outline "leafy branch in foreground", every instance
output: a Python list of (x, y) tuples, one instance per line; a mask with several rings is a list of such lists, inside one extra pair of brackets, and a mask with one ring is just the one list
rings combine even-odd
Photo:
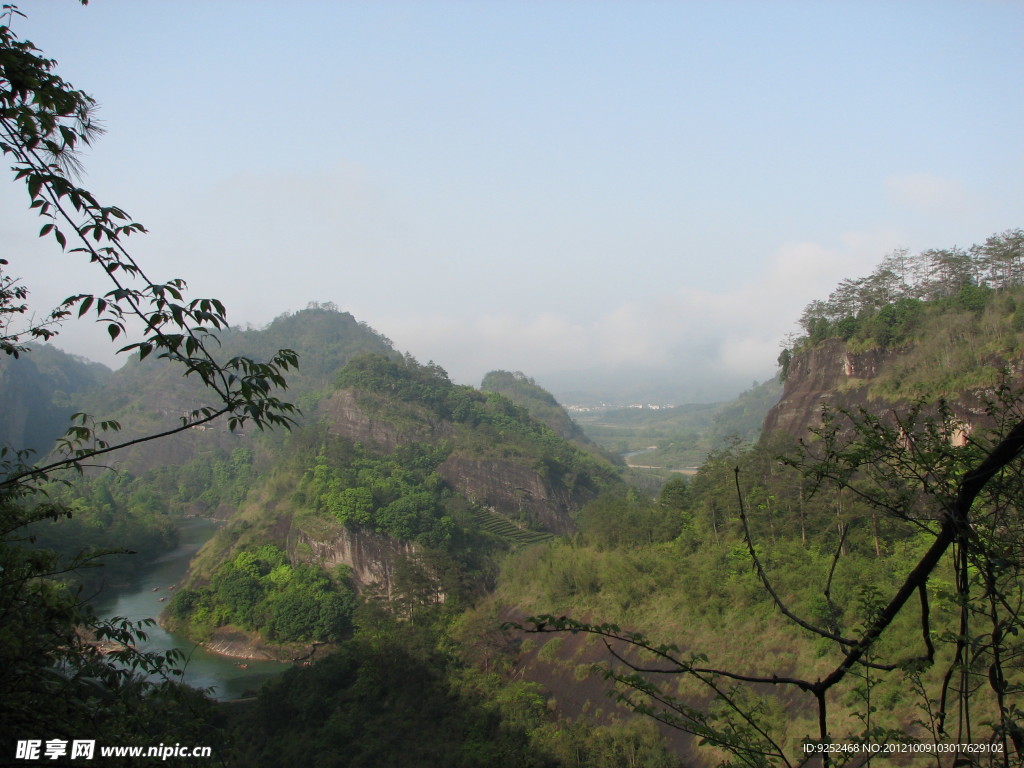
[(0, 690), (0, 750), (12, 755), (15, 738), (100, 738), (122, 743), (148, 736), (157, 741), (176, 737), (194, 740), (208, 737), (201, 710), (208, 705), (199, 694), (178, 684), (184, 659), (179, 651), (153, 651), (140, 649), (152, 621), (133, 622), (122, 618), (100, 620), (78, 590), (66, 580), (73, 574), (100, 564), (100, 559), (115, 550), (83, 552), (63, 560), (55, 552), (32, 545), (31, 525), (68, 517), (68, 509), (46, 502), (29, 504), (31, 489), (19, 488), (0, 494)]
[[(14, 6), (5, 5), (0, 28), (0, 149), (11, 159), (15, 179), (25, 182), (31, 207), (45, 220), (39, 235), (52, 237), (62, 249), (83, 256), (102, 270), (114, 287), (103, 295), (76, 293), (40, 321), (22, 329), (4, 325), (0, 348), (13, 357), (24, 351), (25, 338), (48, 339), (57, 333), (54, 324), (76, 313), (79, 318), (91, 315), (104, 326), (112, 342), (130, 338), (133, 326), (141, 327), (140, 338), (121, 347), (118, 352), (137, 352), (141, 360), (152, 354), (182, 366), (183, 376), (196, 376), (216, 401), (191, 411), (176, 428), (113, 445), (97, 435), (118, 430), (116, 422), (74, 424), (60, 444), (61, 457), (39, 468), (16, 463), (5, 464), (0, 488), (40, 479), (57, 468), (80, 467), (86, 460), (133, 444), (164, 437), (227, 415), (229, 428), (235, 430), (250, 422), (258, 428), (292, 425), (297, 409), (272, 393), (286, 387), (284, 373), (298, 364), (296, 352), (280, 349), (267, 363), (236, 356), (222, 363), (215, 357), (216, 332), (227, 327), (226, 309), (218, 299), (186, 299), (186, 282), (177, 278), (161, 283), (150, 278), (127, 248), (128, 237), (146, 230), (118, 207), (101, 205), (92, 193), (76, 184), (77, 152), (100, 133), (94, 115), (96, 104), (90, 96), (72, 87), (55, 73), (55, 61), (44, 57), (30, 41), (17, 39), (11, 28), (12, 19), (21, 15)], [(0, 279), (3, 319), (28, 312), (27, 289), (10, 277)]]
[[(1018, 459), (1024, 450), (1024, 422), (1019, 409), (1020, 395), (1003, 386), (987, 405), (991, 434), (978, 429), (960, 446), (964, 428), (944, 403), (929, 407), (920, 402), (906, 414), (874, 415), (866, 411), (824, 413), (822, 425), (787, 463), (801, 470), (817, 489), (834, 488), (850, 491), (870, 510), (931, 539), (927, 547), (886, 598), (867, 587), (861, 590), (860, 626), (844, 630), (829, 594), (839, 550), (823, 583), (828, 616), (824, 626), (800, 617), (775, 588), (751, 532), (738, 482), (740, 524), (753, 569), (775, 607), (801, 632), (831, 646), (836, 657), (831, 668), (808, 675), (717, 668), (701, 653), (686, 655), (675, 645), (655, 644), (646, 637), (611, 624), (591, 624), (549, 615), (531, 617), (523, 624), (506, 625), (530, 632), (583, 632), (601, 637), (616, 664), (602, 670), (616, 685), (619, 700), (637, 712), (699, 737), (700, 742), (731, 753), (737, 764), (752, 766), (801, 765), (812, 755), (820, 755), (823, 765), (847, 761), (857, 752), (827, 751), (839, 738), (860, 745), (898, 737), (903, 742), (927, 738), (933, 745), (983, 743), (991, 747), (985, 754), (987, 764), (1007, 766), (1024, 758), (1024, 729), (1015, 698), (1023, 692), (1024, 626), (1024, 528), (1021, 505), (1024, 484)], [(884, 726), (876, 717), (870, 690), (886, 674), (923, 694), (922, 709), (928, 717), (915, 734)], [(786, 698), (785, 688), (811, 696), (818, 717), (816, 741), (823, 751), (809, 753), (790, 735), (776, 733), (764, 697)], [(948, 564), (955, 576), (952, 616), (935, 617), (928, 597), (940, 564)], [(702, 686), (707, 707), (669, 694), (657, 679), (666, 676), (685, 676)], [(881, 641), (898, 619), (918, 625), (920, 648), (887, 648)], [(850, 732), (831, 709), (850, 695), (862, 701), (861, 734)], [(936, 765), (955, 764), (956, 752), (935, 752)]]
[(11, 162), (15, 180), (24, 183), (31, 207), (43, 220), (39, 237), (52, 237), (61, 248), (101, 268), (112, 288), (101, 295), (76, 292), (38, 321), (28, 301), (29, 291), (20, 281), (0, 270), (0, 350), (13, 359), (28, 351), (27, 341), (52, 339), (60, 322), (72, 316), (94, 318), (123, 352), (162, 358), (201, 383), (209, 399), (163, 431), (117, 442), (105, 438), (121, 429), (118, 422), (77, 414), (51, 457), (33, 466), (31, 450), (0, 447), (0, 690), (0, 750), (13, 749), (12, 739), (101, 737), (108, 743), (128, 743), (132, 740), (209, 743), (207, 703), (199, 692), (174, 684), (181, 660), (179, 654), (142, 652), (135, 646), (146, 639), (146, 625), (122, 620), (100, 621), (66, 578), (71, 571), (93, 565), (101, 553), (87, 552), (63, 561), (56, 554), (35, 544), (32, 525), (69, 516), (71, 511), (47, 500), (44, 485), (65, 468), (83, 470), (91, 461), (124, 447), (161, 439), (226, 415), (229, 429), (291, 427), (299, 410), (275, 394), (288, 386), (284, 374), (298, 364), (296, 352), (284, 348), (262, 363), (245, 357), (217, 360), (217, 332), (227, 327), (226, 309), (217, 298), (188, 299), (184, 280), (154, 281), (127, 248), (128, 238), (146, 230), (118, 207), (101, 205), (93, 194), (77, 184), (78, 152), (101, 132), (94, 118), (96, 101), (55, 74), (56, 63), (12, 31), (12, 22), (23, 14), (6, 3), (0, 11), (0, 149)]

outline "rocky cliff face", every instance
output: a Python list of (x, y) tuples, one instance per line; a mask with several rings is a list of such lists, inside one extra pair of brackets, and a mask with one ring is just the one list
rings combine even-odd
[(594, 494), (570, 492), (564, 488), (545, 482), (537, 472), (525, 466), (509, 461), (473, 459), (452, 455), (441, 465), (439, 472), (445, 481), (473, 503), (483, 505), (504, 516), (533, 523), (543, 529), (559, 535), (575, 531), (575, 524), (571, 514), (592, 498)]
[(802, 351), (795, 356), (790, 365), (782, 394), (777, 404), (771, 408), (765, 418), (762, 433), (767, 435), (781, 432), (796, 437), (804, 437), (808, 429), (820, 425), (822, 405), (837, 407), (856, 407), (867, 402), (867, 381), (876, 376), (884, 363), (883, 354), (878, 349), (858, 354), (850, 353), (842, 341), (836, 339), (827, 341), (811, 349)]
[[(488, 421), (450, 421), (439, 408), (432, 409), (417, 400), (384, 397), (378, 392), (340, 389), (321, 399), (316, 414), (329, 434), (374, 450), (390, 453), (413, 444), (444, 445), (446, 459), (434, 469), (445, 485), (469, 502), (510, 520), (518, 530), (524, 522), (534, 531), (563, 534), (575, 531), (575, 513), (608, 483), (620, 482), (612, 469), (596, 463), (531, 423), (511, 426), (515, 438), (506, 438), (501, 429), (489, 429)], [(292, 497), (292, 482), (258, 484), (237, 516), (207, 545), (193, 563), (189, 585), (207, 583), (218, 566), (234, 552), (269, 542), (286, 549), (292, 562), (308, 562), (331, 568), (343, 564), (349, 567), (354, 587), (390, 598), (402, 588), (404, 574), (436, 576), (436, 601), (445, 600), (439, 574), (431, 574), (430, 559), (418, 544), (372, 531), (372, 526), (348, 528), (331, 515), (308, 514), (308, 498), (299, 493)], [(508, 420), (519, 416), (515, 412), (501, 413)]]
[[(445, 482), (469, 501), (515, 521), (526, 521), (534, 528), (560, 534), (575, 531), (574, 513), (597, 493), (585, 486), (578, 487), (569, 480), (550, 476), (533, 466), (530, 460), (511, 455), (507, 458), (483, 458), (461, 454), (457, 447), (437, 470)], [(290, 522), (278, 521), (287, 529), (276, 531), (275, 538), (287, 541), (292, 561), (314, 562), (330, 568), (343, 563), (350, 568), (355, 586), (361, 591), (369, 589), (390, 597), (394, 589), (396, 568), (403, 559), (416, 556), (416, 545), (366, 531), (333, 526), (314, 531), (301, 531)], [(434, 444), (447, 439), (458, 445), (458, 427), (424, 408), (414, 405), (403, 406), (400, 412), (393, 409), (386, 419), (376, 413), (372, 401), (367, 403), (353, 390), (338, 390), (320, 402), (318, 413), (330, 434), (390, 452), (403, 445), (420, 442)]]
[(320, 403), (319, 412), (326, 422), (330, 434), (340, 436), (391, 452), (400, 445), (412, 442), (435, 442), (453, 434), (451, 425), (431, 417), (424, 411), (407, 420), (399, 426), (393, 422), (377, 418), (358, 403), (356, 393), (350, 390), (338, 390)]
[[(455, 490), (472, 502), (481, 504), (506, 517), (534, 522), (544, 530), (559, 534), (575, 531), (573, 513), (595, 495), (584, 490), (570, 491), (557, 482), (549, 482), (536, 469), (511, 459), (467, 459), (455, 453), (440, 466), (439, 474)], [(331, 434), (390, 451), (403, 444), (414, 442), (434, 443), (454, 436), (456, 431), (452, 424), (436, 418), (425, 411), (416, 413), (399, 423), (375, 418), (373, 414), (361, 406), (355, 393), (348, 390), (339, 390), (322, 402), (320, 408)]]
[[(872, 388), (873, 381), (885, 373), (886, 369), (906, 351), (901, 349), (874, 349), (851, 353), (841, 339), (830, 339), (810, 349), (800, 350), (790, 365), (781, 398), (770, 410), (765, 418), (762, 435), (786, 434), (796, 438), (806, 437), (808, 430), (820, 425), (822, 406), (854, 410), (862, 406), (877, 414), (889, 410), (901, 411), (909, 408), (909, 401), (892, 400), (878, 395)], [(955, 442), (962, 442), (971, 431), (987, 422), (986, 403), (993, 394), (985, 389), (954, 393), (946, 398), (960, 426), (951, 438)]]
[(371, 586), (390, 598), (394, 587), (394, 574), (397, 562), (403, 557), (415, 554), (415, 545), (369, 532), (343, 529), (325, 541), (300, 531), (292, 542), (291, 555), (294, 561), (314, 562), (329, 568), (345, 563), (350, 569), (354, 584), (361, 592)]

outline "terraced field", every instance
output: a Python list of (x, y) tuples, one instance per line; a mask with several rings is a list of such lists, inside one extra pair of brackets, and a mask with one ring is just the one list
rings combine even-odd
[(477, 508), (474, 514), (477, 521), (483, 530), (508, 541), (517, 546), (539, 543), (554, 538), (553, 534), (545, 532), (533, 531), (517, 525), (508, 519), (487, 508)]

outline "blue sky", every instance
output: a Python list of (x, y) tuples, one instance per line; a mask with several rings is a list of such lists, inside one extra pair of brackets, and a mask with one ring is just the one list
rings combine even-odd
[[(680, 401), (727, 396), (772, 373), (780, 342), (809, 300), (825, 297), (840, 278), (861, 276), (895, 248), (966, 246), (1024, 222), (1024, 4), (1017, 2), (290, 2), (161, 2), (24, 0), (17, 28), (60, 63), (65, 78), (97, 97), (108, 133), (86, 157), (88, 187), (145, 223), (152, 233), (136, 245), (137, 254), (159, 277), (185, 276), (196, 294), (223, 298), (235, 323), (259, 325), (313, 301), (331, 301), (391, 337), (399, 348), (442, 364), (457, 381), (476, 384), (490, 368), (519, 369), (561, 390), (630, 368), (649, 381), (673, 381)], [(12, 264), (41, 302), (61, 300), (92, 279), (35, 235), (19, 189), (0, 188), (0, 229)], [(66, 328), (63, 346), (110, 361), (101, 330), (85, 323)]]

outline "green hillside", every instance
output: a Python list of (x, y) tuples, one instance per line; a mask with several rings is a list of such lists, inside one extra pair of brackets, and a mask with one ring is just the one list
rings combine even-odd
[(1005, 368), (1024, 353), (1024, 231), (1017, 229), (998, 234), (971, 248), (932, 249), (915, 255), (901, 250), (885, 258), (869, 277), (843, 280), (827, 300), (809, 303), (799, 320), (803, 331), (781, 355), (779, 361), (785, 378), (795, 357), (830, 339), (841, 339), (850, 351), (880, 350), (897, 352), (898, 360), (871, 384), (878, 396), (892, 399), (935, 398), (960, 394), (972, 388), (992, 387), (998, 382)]
[[(369, 353), (398, 356), (390, 341), (352, 316), (329, 305), (312, 305), (306, 309), (279, 317), (262, 329), (229, 329), (220, 336), (220, 349), (224, 357), (246, 355), (258, 360), (265, 360), (278, 349), (287, 348), (297, 352), (301, 361), (297, 370), (290, 372), (286, 396), (306, 413), (312, 413), (323, 394), (332, 390), (334, 373), (355, 355)], [(195, 377), (182, 378), (174, 366), (152, 356), (141, 362), (134, 356), (100, 388), (91, 390), (76, 401), (77, 408), (99, 417), (116, 419), (121, 425), (123, 437), (133, 437), (178, 424), (182, 415), (202, 404), (202, 385)], [(216, 449), (229, 452), (240, 442), (252, 439), (252, 435), (229, 434), (226, 424), (215, 423), (200, 431), (194, 430), (140, 450), (129, 449), (118, 454), (119, 466), (136, 473), (163, 465), (184, 463), (207, 450)]]
[[(712, 764), (728, 753), (746, 765), (779, 765), (802, 758), (804, 744), (817, 739), (853, 745), (886, 741), (942, 743), (964, 737), (964, 723), (971, 722), (973, 737), (1014, 755), (1007, 764), (1018, 764), (1023, 753), (1013, 744), (1023, 725), (1015, 701), (1024, 690), (1020, 665), (1023, 581), (1020, 525), (1019, 421), (1024, 391), (1019, 373), (1024, 327), (1019, 324), (1024, 236), (1016, 229), (976, 247), (889, 256), (869, 279), (844, 281), (828, 301), (811, 303), (802, 320), (806, 333), (780, 356), (786, 388), (768, 421), (788, 427), (763, 436), (751, 448), (739, 444), (711, 452), (689, 484), (667, 487), (658, 507), (677, 516), (666, 529), (664, 518), (634, 516), (628, 539), (609, 522), (626, 518), (628, 506), (620, 502), (617, 515), (581, 513), (581, 534), (538, 550), (519, 551), (505, 561), (493, 601), (538, 617), (520, 624), (544, 644), (536, 657), (516, 657), (526, 679), (557, 679), (560, 669), (580, 671), (595, 661), (604, 665), (620, 693), (638, 709), (693, 734), (679, 752), (695, 763)], [(578, 635), (609, 641), (615, 655), (569, 643)], [(1001, 473), (981, 474), (978, 468), (1007, 462)], [(966, 538), (955, 531), (969, 519), (972, 533)]]
[[(453, 384), (439, 365), (421, 365), (348, 316), (320, 306), (280, 319), (262, 331), (240, 331), (225, 344), (282, 347), (300, 326), (303, 348), (327, 340), (293, 389), (304, 402), (304, 420), (286, 435), (196, 433), (180, 459), (82, 481), (53, 493), (75, 511), (38, 540), (67, 552), (91, 531), (118, 532), (155, 552), (172, 541), (175, 518), (186, 513), (216, 514), (227, 522), (193, 562), (189, 582), (172, 600), (165, 621), (201, 641), (230, 630), (300, 659), (313, 645), (330, 652), (322, 662), (290, 671), (247, 702), (223, 707), (215, 726), (227, 764), (620, 766), (719, 765), (779, 766), (800, 763), (806, 742), (944, 744), (965, 739), (960, 723), (971, 722), (971, 743), (1001, 745), (1008, 755), (1022, 726), (1017, 700), (1024, 691), (1021, 477), (1013, 463), (990, 475), (973, 505), (961, 511), (965, 481), (989, 454), (1014, 456), (1019, 447), (994, 449), (1020, 419), (1021, 287), (997, 270), (994, 253), (1014, 240), (1007, 234), (971, 250), (975, 272), (960, 281), (905, 282), (885, 303), (873, 292), (883, 278), (844, 282), (843, 295), (809, 307), (801, 336), (781, 356), (786, 386), (766, 381), (727, 405), (628, 410), (579, 417), (595, 442), (617, 448), (659, 448), (641, 455), (644, 463), (696, 464), (692, 478), (677, 476), (656, 491), (626, 486), (618, 468), (587, 447), (552, 397), (523, 374), (492, 373), (483, 391)], [(141, 421), (152, 396), (162, 405), (183, 393), (137, 367), (103, 396), (135, 398), (119, 407)], [(757, 436), (768, 406), (776, 416), (804, 408), (815, 420), (802, 422), (803, 443), (784, 430)], [(944, 251), (901, 259), (935, 266)]]
[[(198, 638), (209, 638), (219, 627), (232, 626), (263, 633), (265, 640), (335, 641), (345, 630), (324, 625), (311, 601), (288, 600), (280, 590), (291, 589), (292, 577), (273, 577), (278, 567), (324, 568), (323, 558), (314, 554), (316, 547), (351, 538), (382, 549), (377, 562), (395, 570), (395, 577), (376, 584), (409, 610), (443, 599), (448, 608), (473, 601), (494, 578), (494, 558), (508, 548), (549, 540), (554, 532), (574, 527), (574, 511), (601, 493), (622, 485), (611, 466), (569, 443), (503, 396), (453, 384), (437, 365), (422, 366), (410, 358), (363, 354), (354, 358), (335, 375), (336, 392), (354, 396), (358, 413), (335, 413), (335, 398), (324, 398), (324, 422), (292, 430), (266, 480), (253, 482), (228, 524), (194, 563), (191, 589), (177, 593), (170, 609), (176, 625)], [(520, 481), (531, 478), (553, 496), (547, 510), (524, 507), (515, 495), (485, 498), (478, 485), (503, 472)], [(308, 623), (279, 615), (285, 604), (306, 612)], [(346, 575), (332, 579), (337, 590), (347, 591)], [(308, 580), (330, 576), (296, 571)], [(284, 624), (298, 628), (286, 634), (278, 628)], [(319, 581), (322, 589), (331, 592), (329, 581)], [(358, 576), (363, 564), (352, 562)]]
[(583, 432), (551, 394), (521, 372), (492, 371), (485, 375), (480, 387), (482, 391), (493, 392), (503, 395), (516, 404), (524, 408), (535, 418), (544, 423), (566, 440), (581, 440), (585, 437)]

